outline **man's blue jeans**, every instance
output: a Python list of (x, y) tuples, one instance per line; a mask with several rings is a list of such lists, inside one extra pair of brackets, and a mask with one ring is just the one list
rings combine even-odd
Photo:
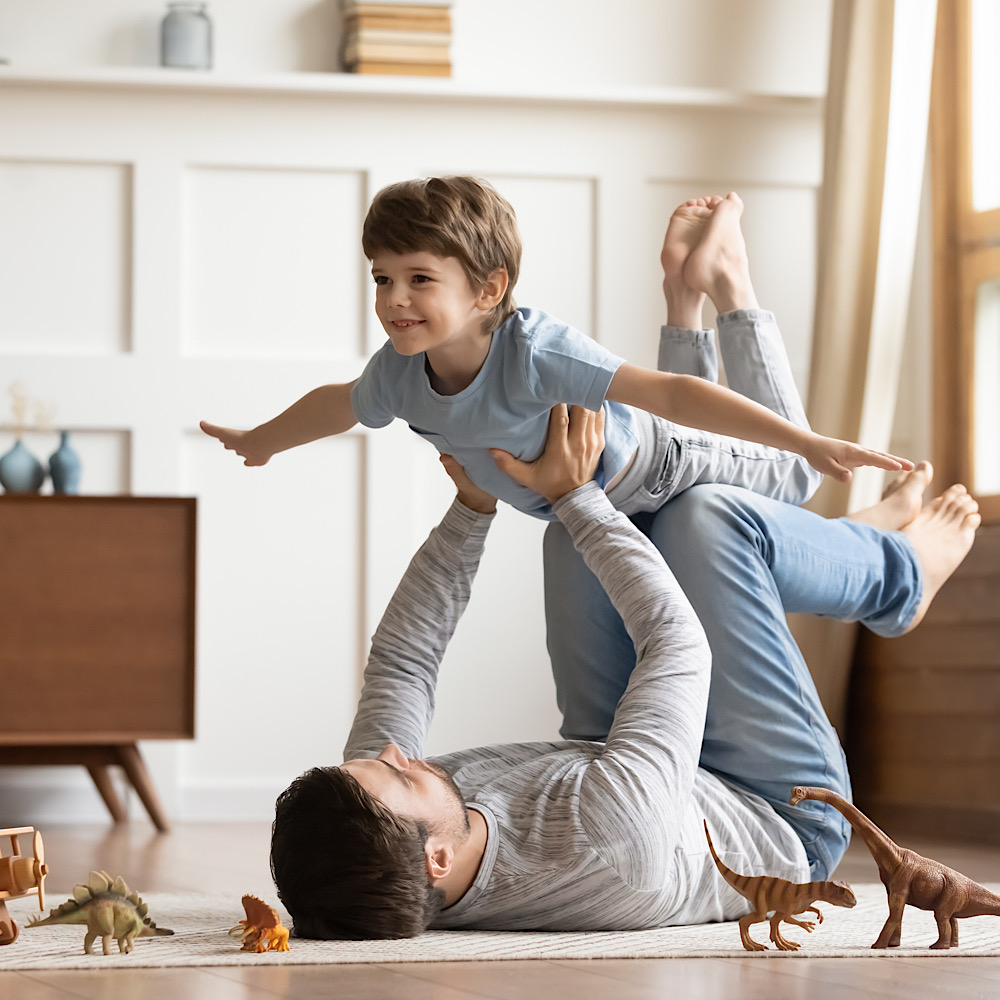
[[(828, 520), (806, 510), (735, 487), (706, 485), (690, 488), (656, 512), (632, 518), (662, 553), (702, 621), (712, 650), (714, 664), (700, 766), (766, 799), (802, 838), (815, 880), (829, 877), (849, 843), (850, 827), (831, 807), (810, 800), (792, 808), (787, 801), (796, 784), (825, 786), (850, 799), (850, 781), (841, 744), (821, 705), (814, 682), (787, 625), (784, 612), (805, 612), (861, 622), (881, 636), (899, 635), (910, 623), (922, 597), (922, 576), (912, 548), (903, 533), (882, 531), (844, 519)], [(635, 662), (634, 649), (619, 616), (558, 522), (551, 523), (545, 535), (545, 576), (548, 640), (565, 738), (604, 739)]]

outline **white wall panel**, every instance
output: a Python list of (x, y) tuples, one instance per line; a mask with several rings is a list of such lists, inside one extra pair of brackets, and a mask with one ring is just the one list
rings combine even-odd
[[(754, 113), (724, 106), (704, 112), (663, 104), (508, 101), (443, 93), (416, 101), (406, 93), (284, 93), (143, 87), (0, 86), (0, 110), (14, 127), (0, 133), (0, 159), (135, 164), (135, 326), (130, 352), (16, 351), (0, 336), (0, 367), (59, 405), (58, 421), (74, 428), (90, 451), (85, 491), (96, 492), (122, 477), (133, 493), (179, 493), (199, 496), (198, 738), (192, 743), (142, 745), (167, 808), (175, 818), (268, 817), (275, 795), (298, 772), (315, 763), (335, 762), (350, 726), (368, 639), (412, 553), (440, 518), (453, 494), (433, 451), (399, 422), (277, 455), (265, 468), (253, 469), (196, 431), (198, 419), (252, 427), (320, 383), (357, 377), (370, 353), (385, 341), (372, 316), (370, 279), (360, 250), (360, 224), (374, 188), (422, 172), (468, 172), (491, 178), (513, 202), (521, 221), (526, 253), (516, 296), (581, 328), (624, 357), (651, 366), (663, 311), (658, 260), (664, 225), (676, 201), (700, 192), (707, 179), (727, 178), (746, 198), (754, 271), (761, 292), (772, 288), (781, 317), (812, 287), (790, 266), (810, 268), (813, 218), (803, 203), (818, 182), (819, 108)], [(500, 511), (472, 599), (442, 667), (438, 706), (428, 753), (489, 741), (554, 738), (559, 727), (544, 641), (540, 539), (545, 525), (509, 510)], [(67, 229), (75, 255), (95, 254), (100, 274), (115, 254), (90, 243), (90, 233)], [(81, 795), (89, 791), (80, 780), (55, 792), (54, 813), (77, 814)], [(109, 427), (121, 428), (123, 444), (104, 461), (92, 450)], [(767, 229), (759, 239), (750, 230), (759, 195), (761, 225)]]
[(11, 352), (105, 354), (128, 350), (131, 318), (131, 172), (128, 165), (111, 163), (15, 161), (0, 161), (0, 316), (0, 349)]
[(594, 332), (595, 260), (595, 199), (594, 180), (585, 178), (491, 175), (487, 178), (512, 204), (516, 212), (523, 243), (522, 272), (514, 293), (518, 304), (540, 308), (592, 336)]
[(199, 496), (198, 660), (196, 741), (183, 747), (182, 774), (186, 785), (214, 788), (217, 794), (246, 782), (280, 784), (310, 765), (337, 761), (353, 715), (362, 652), (359, 631), (361, 548), (363, 438), (353, 434), (277, 455), (267, 467), (250, 469), (201, 433), (186, 435), (182, 442), (182, 491)]
[(362, 214), (362, 179), (359, 174), (317, 170), (252, 169), (248, 167), (191, 167), (185, 176), (183, 289), (184, 347), (190, 355), (279, 356), (328, 356), (358, 353), (360, 347), (357, 287), (364, 260), (359, 249), (359, 219)]

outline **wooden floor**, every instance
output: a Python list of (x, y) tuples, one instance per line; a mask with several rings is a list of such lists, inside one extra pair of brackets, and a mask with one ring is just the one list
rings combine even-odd
[[(275, 997), (418, 1000), (605, 1000), (762, 1000), (893, 997), (969, 999), (1000, 996), (1000, 959), (822, 959), (766, 960), (741, 958), (736, 927), (732, 959), (598, 960), (404, 964), (267, 968), (126, 969), (116, 955), (109, 956), (109, 971), (0, 972), (0, 1000), (90, 1000), (271, 1000)], [(79, 881), (94, 867), (123, 874), (137, 891), (219, 891), (270, 896), (273, 891), (267, 867), (268, 829), (267, 824), (187, 825), (161, 836), (143, 822), (114, 827), (67, 828), (45, 827), (45, 848), (54, 886)], [(900, 838), (905, 845), (983, 881), (1000, 881), (1000, 848), (981, 848)], [(854, 882), (877, 881), (877, 872), (863, 845), (854, 844), (836, 875)]]

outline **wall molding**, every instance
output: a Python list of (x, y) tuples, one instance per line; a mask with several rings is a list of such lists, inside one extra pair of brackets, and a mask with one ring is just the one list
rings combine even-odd
[(371, 97), (378, 98), (390, 97), (403, 101), (422, 100), (430, 97), (459, 102), (470, 100), (514, 104), (527, 103), (560, 105), (721, 109), (778, 113), (785, 111), (822, 113), (824, 98), (808, 93), (761, 93), (709, 88), (642, 86), (566, 86), (529, 84), (521, 85), (509, 78), (497, 83), (467, 83), (448, 78), (372, 76), (343, 73), (279, 73), (259, 75), (238, 75), (215, 72), (199, 73), (157, 68), (117, 68), (109, 67), (61, 72), (52, 70), (0, 68), (0, 87), (24, 86), (73, 89), (166, 90), (225, 93)]

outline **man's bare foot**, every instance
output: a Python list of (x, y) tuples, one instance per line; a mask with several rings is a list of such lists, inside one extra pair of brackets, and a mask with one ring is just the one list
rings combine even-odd
[(735, 192), (731, 192), (714, 207), (698, 244), (689, 254), (683, 270), (683, 277), (691, 289), (705, 293), (711, 298), (719, 314), (741, 309), (759, 308), (750, 278), (747, 251), (740, 224), (743, 208), (743, 202)]
[(886, 488), (879, 503), (873, 506), (848, 515), (848, 519), (861, 523), (865, 523), (882, 530), (899, 530), (913, 521), (921, 509), (923, 495), (933, 476), (933, 469), (929, 462), (921, 461), (913, 469), (896, 477)]
[(702, 329), (702, 309), (706, 293), (691, 289), (683, 277), (684, 267), (691, 253), (700, 241), (713, 210), (723, 200), (718, 195), (686, 201), (675, 210), (669, 222), (661, 252), (661, 263), (664, 272), (663, 289), (667, 305), (667, 323), (684, 329)]
[(923, 572), (923, 593), (921, 603), (907, 631), (911, 630), (919, 624), (941, 586), (962, 562), (972, 545), (976, 531), (981, 523), (978, 504), (968, 493), (964, 486), (956, 484), (925, 506), (913, 520), (902, 529), (914, 548)]

